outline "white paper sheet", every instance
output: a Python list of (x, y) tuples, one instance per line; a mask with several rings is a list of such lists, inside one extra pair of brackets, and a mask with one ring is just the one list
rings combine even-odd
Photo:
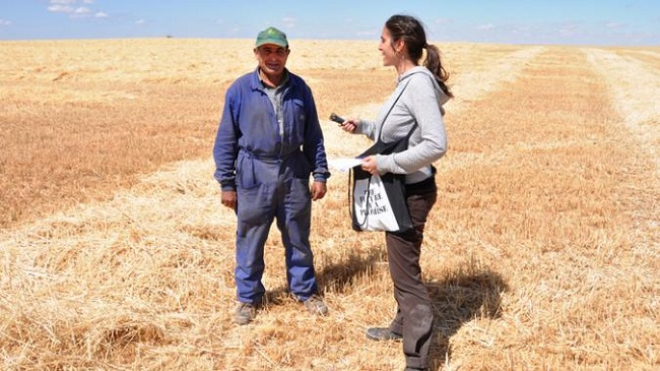
[(362, 163), (362, 159), (356, 158), (341, 158), (337, 159), (333, 159), (328, 161), (329, 166), (334, 168), (342, 172), (346, 172), (351, 168), (359, 165)]

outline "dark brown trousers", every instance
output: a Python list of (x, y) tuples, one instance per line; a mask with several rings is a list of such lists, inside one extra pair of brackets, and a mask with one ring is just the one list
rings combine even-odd
[(429, 352), (432, 339), (433, 325), (433, 313), (430, 299), (426, 288), (422, 280), (422, 274), (420, 264), (420, 256), (424, 227), (429, 213), (437, 199), (437, 192), (434, 181), (420, 189), (416, 188), (409, 191), (406, 197), (409, 210), (413, 223), (413, 229), (406, 232), (386, 232), (386, 239), (389, 267), (394, 286), (394, 296), (398, 304), (398, 309), (395, 317), (390, 326), (390, 331), (403, 335), (403, 350), (406, 360), (406, 366), (414, 368), (430, 368)]

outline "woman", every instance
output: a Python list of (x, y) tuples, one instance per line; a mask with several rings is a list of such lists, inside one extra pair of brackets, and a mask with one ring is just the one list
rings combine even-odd
[[(373, 340), (403, 340), (403, 349), (406, 359), (406, 370), (427, 370), (430, 366), (429, 350), (432, 338), (433, 314), (430, 299), (424, 285), (419, 261), (424, 228), (427, 217), (437, 198), (437, 190), (432, 163), (444, 155), (447, 145), (442, 106), (452, 95), (446, 84), (448, 76), (442, 65), (438, 48), (427, 44), (424, 28), (414, 16), (394, 15), (385, 23), (379, 46), (384, 65), (394, 67), (398, 75), (397, 87), (382, 109), (378, 118), (373, 122), (357, 119), (350, 119), (341, 124), (342, 129), (350, 133), (361, 133), (374, 140), (380, 139), (385, 142), (390, 143), (403, 139), (412, 132), (408, 141), (408, 150), (394, 154), (369, 156), (363, 159), (360, 167), (372, 174), (383, 174), (388, 172), (406, 175), (406, 200), (413, 223), (413, 229), (405, 232), (385, 232), (390, 272), (394, 285), (394, 295), (398, 305), (396, 316), (388, 328), (368, 328), (367, 337)], [(425, 49), (427, 55), (422, 66), (418, 65)]]

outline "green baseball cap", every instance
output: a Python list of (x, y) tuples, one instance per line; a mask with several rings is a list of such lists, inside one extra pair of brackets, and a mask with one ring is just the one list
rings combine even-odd
[(288, 47), (288, 43), (287, 39), (286, 34), (274, 27), (270, 27), (258, 33), (256, 41), (256, 47), (259, 47), (265, 44), (272, 44), (277, 45), (283, 47)]

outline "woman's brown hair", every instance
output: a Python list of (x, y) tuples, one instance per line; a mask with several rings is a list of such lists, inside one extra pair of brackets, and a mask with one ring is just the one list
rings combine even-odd
[(449, 75), (442, 65), (439, 49), (434, 45), (428, 45), (426, 38), (426, 34), (423, 25), (415, 17), (404, 15), (393, 15), (386, 21), (385, 26), (390, 33), (393, 43), (399, 40), (403, 39), (407, 48), (410, 58), (417, 64), (422, 57), (424, 48), (427, 52), (424, 62), (424, 66), (430, 70), (435, 76), (443, 92), (450, 97), (454, 97), (446, 83), (449, 77)]

